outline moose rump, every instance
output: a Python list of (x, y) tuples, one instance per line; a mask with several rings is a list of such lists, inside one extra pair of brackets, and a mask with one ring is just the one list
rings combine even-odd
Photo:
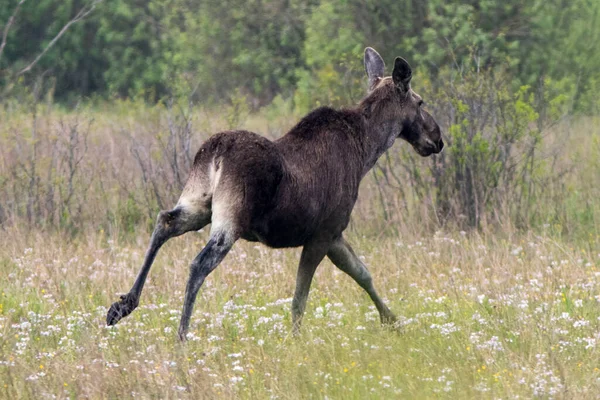
[(275, 206), (277, 199), (277, 190), (283, 177), (284, 166), (278, 151), (271, 141), (254, 133), (245, 131), (227, 131), (215, 135), (202, 145), (194, 160), (193, 168), (176, 207), (181, 208), (188, 214), (201, 214), (206, 223), (211, 222), (211, 231), (228, 230), (232, 235), (239, 237), (250, 231), (253, 224)]

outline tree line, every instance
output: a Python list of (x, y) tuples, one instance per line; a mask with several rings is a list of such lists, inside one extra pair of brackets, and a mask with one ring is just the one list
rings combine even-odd
[[(28, 88), (39, 75), (51, 80), (54, 99), (67, 102), (84, 97), (141, 97), (152, 103), (179, 94), (191, 95), (195, 101), (218, 104), (243, 94), (254, 107), (266, 105), (278, 97), (291, 100), (300, 108), (319, 102), (335, 103), (336, 99), (351, 96), (360, 67), (360, 54), (366, 45), (376, 47), (387, 61), (400, 54), (411, 61), (416, 70), (435, 81), (447, 68), (457, 72), (474, 69), (507, 71), (516, 86), (527, 85), (536, 88), (550, 83), (557, 90), (573, 96), (574, 107), (583, 112), (595, 112), (598, 105), (597, 93), (600, 83), (600, 3), (594, 0), (530, 0), (450, 0), (209, 0), (200, 2), (187, 0), (105, 0), (100, 2), (89, 0), (0, 0), (0, 29), (7, 34), (0, 62), (0, 87), (6, 87), (84, 7), (97, 3), (92, 13), (68, 29), (27, 74), (19, 75), (17, 86)], [(10, 27), (6, 29), (17, 7), (21, 7)]]

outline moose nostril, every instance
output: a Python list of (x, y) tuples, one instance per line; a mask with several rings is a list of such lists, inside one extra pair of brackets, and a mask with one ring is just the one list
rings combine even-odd
[(439, 140), (435, 141), (428, 138), (425, 138), (425, 143), (432, 148), (435, 153), (437, 153), (441, 152), (444, 146), (443, 140), (440, 138)]

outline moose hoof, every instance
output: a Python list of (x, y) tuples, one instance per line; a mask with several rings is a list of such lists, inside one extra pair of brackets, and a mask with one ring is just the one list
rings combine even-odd
[(131, 313), (137, 306), (137, 299), (128, 294), (122, 296), (120, 301), (113, 303), (108, 311), (106, 321), (109, 326), (115, 325), (117, 323), (123, 318)]
[(396, 325), (397, 321), (397, 318), (390, 312), (389, 314), (381, 316), (381, 324), (383, 325), (392, 326)]
[(183, 343), (187, 342), (187, 330), (182, 330), (181, 327), (178, 331), (178, 338), (181, 343)]
[(389, 330), (393, 332), (402, 333), (404, 332), (403, 328), (397, 319), (394, 315), (390, 313), (390, 314), (381, 317), (381, 322), (384, 329)]

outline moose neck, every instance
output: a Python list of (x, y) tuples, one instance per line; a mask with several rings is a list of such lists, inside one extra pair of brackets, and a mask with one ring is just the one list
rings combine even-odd
[(363, 113), (365, 131), (363, 142), (362, 142), (364, 162), (363, 177), (372, 168), (382, 154), (386, 151), (393, 145), (396, 138), (399, 137), (401, 128), (397, 121), (391, 120), (383, 120), (376, 117), (366, 115)]

